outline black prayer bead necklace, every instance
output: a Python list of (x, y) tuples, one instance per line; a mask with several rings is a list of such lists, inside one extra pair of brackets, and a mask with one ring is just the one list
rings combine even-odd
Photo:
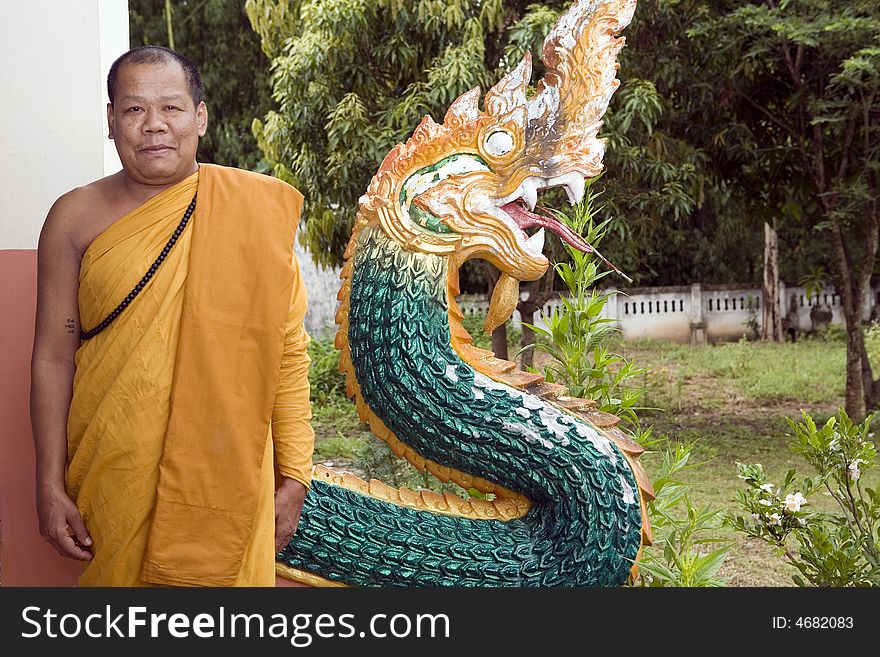
[(159, 255), (144, 275), (122, 302), (99, 324), (91, 330), (81, 332), (80, 337), (83, 341), (93, 337), (108, 327), (131, 303), (151, 279), (181, 235), (196, 207), (196, 196), (195, 194), (179, 224)]

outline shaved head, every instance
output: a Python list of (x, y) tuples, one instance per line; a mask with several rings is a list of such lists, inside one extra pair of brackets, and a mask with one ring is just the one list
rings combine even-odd
[(194, 64), (183, 55), (171, 49), (159, 46), (148, 45), (134, 48), (117, 58), (110, 68), (107, 80), (107, 87), (110, 104), (114, 104), (116, 82), (120, 68), (124, 63), (139, 64), (171, 64), (175, 63), (180, 66), (185, 75), (190, 95), (196, 107), (202, 100), (202, 83), (200, 75)]

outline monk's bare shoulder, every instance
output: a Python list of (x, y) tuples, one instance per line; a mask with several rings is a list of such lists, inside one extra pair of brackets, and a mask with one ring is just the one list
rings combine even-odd
[(41, 233), (40, 242), (41, 246), (52, 250), (68, 250), (80, 258), (93, 239), (115, 218), (113, 210), (120, 196), (119, 185), (114, 174), (67, 192), (56, 200), (48, 214)]

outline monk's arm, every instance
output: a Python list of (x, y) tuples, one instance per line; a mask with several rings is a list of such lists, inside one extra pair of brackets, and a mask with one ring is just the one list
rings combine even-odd
[(77, 303), (80, 256), (72, 235), (78, 204), (67, 196), (58, 200), (50, 211), (41, 233), (38, 248), (37, 302), (34, 345), (31, 366), (31, 416), (36, 458), (36, 501), (41, 535), (63, 556), (85, 560), (92, 558), (88, 548), (91, 542), (79, 511), (65, 492), (65, 475), (67, 459), (67, 420), (72, 394), (72, 384), (75, 370), (74, 357), (79, 344), (80, 323)]
[(282, 549), (289, 541), (296, 529), (304, 500), (311, 481), (312, 456), (314, 445), (314, 434), (311, 424), (310, 390), (308, 376), (310, 360), (307, 351), (309, 337), (303, 325), (306, 308), (305, 290), (296, 266), (282, 362), (272, 419), (272, 428), (276, 466), (282, 477), (276, 495), (276, 551)]

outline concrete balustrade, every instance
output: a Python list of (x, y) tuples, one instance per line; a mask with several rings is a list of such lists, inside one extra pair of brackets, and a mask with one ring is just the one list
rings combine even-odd
[[(702, 285), (698, 283), (689, 286), (675, 286), (613, 290), (602, 314), (605, 318), (615, 320), (625, 339), (651, 338), (685, 342), (697, 342), (735, 340), (761, 330), (762, 319), (761, 298), (762, 294), (760, 286), (724, 285)], [(780, 284), (781, 313), (800, 334), (812, 331), (811, 309), (818, 305), (827, 307), (832, 313), (831, 324), (844, 324), (840, 298), (831, 287), (809, 296), (803, 287), (790, 287)], [(488, 307), (488, 297), (484, 295), (461, 295), (459, 305), (465, 314), (484, 313)], [(869, 320), (880, 303), (880, 289), (872, 288), (863, 305), (863, 320)], [(557, 298), (548, 301), (543, 310), (548, 315), (554, 307), (561, 306), (561, 300)], [(543, 320), (536, 316), (535, 326), (545, 327)], [(519, 313), (514, 313), (513, 322), (520, 323)]]
[[(730, 284), (722, 285), (705, 285), (695, 283), (687, 286), (648, 287), (612, 290), (603, 312), (602, 317), (615, 320), (626, 340), (645, 338), (697, 343), (734, 340), (760, 332), (762, 323), (762, 291), (760, 286)], [(309, 312), (306, 319), (307, 330), (315, 336), (335, 331), (336, 292), (339, 286), (339, 269), (323, 270), (316, 267), (307, 253), (298, 247), (298, 256), (309, 295)], [(792, 328), (798, 334), (812, 331), (811, 310), (819, 304), (832, 311), (831, 324), (843, 324), (841, 300), (832, 287), (824, 289), (809, 297), (805, 288), (780, 284), (781, 316), (788, 321), (783, 328)], [(458, 303), (464, 315), (485, 314), (490, 306), (487, 294), (463, 294), (458, 297)], [(880, 311), (880, 288), (872, 288), (863, 303), (863, 319), (867, 321)], [(562, 305), (561, 298), (557, 297), (548, 301), (543, 308), (545, 315)], [(534, 325), (545, 328), (544, 320), (536, 314)], [(511, 320), (518, 325), (522, 322), (518, 311)]]

